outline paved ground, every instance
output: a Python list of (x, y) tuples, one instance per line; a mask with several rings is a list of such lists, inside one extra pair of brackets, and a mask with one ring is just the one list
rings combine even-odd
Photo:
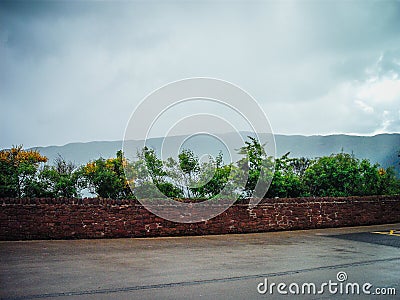
[[(348, 278), (342, 283), (372, 284), (371, 293), (375, 293), (375, 288), (396, 288), (397, 296), (381, 296), (382, 299), (398, 299), (400, 294), (400, 249), (397, 245), (400, 236), (368, 233), (377, 231), (383, 233), (391, 229), (400, 229), (400, 224), (378, 226), (237, 235), (167, 238), (95, 240), (4, 242), (0, 242), (0, 299), (7, 299), (181, 299), (267, 299), (284, 298), (274, 288), (272, 296), (269, 289), (264, 295), (257, 292), (257, 286), (267, 279), (268, 285), (281, 283), (291, 284), (294, 292), (297, 285), (301, 289), (303, 283), (315, 283), (318, 291), (324, 282), (340, 283), (337, 278), (338, 272), (345, 272)], [(315, 299), (350, 298), (365, 299), (365, 295), (354, 296), (340, 295), (340, 290), (333, 296), (325, 285), (323, 294), (293, 296), (293, 299)], [(265, 283), (259, 288), (264, 289)]]

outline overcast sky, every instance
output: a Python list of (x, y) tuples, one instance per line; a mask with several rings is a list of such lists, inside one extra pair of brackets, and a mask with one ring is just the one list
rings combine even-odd
[(69, 142), (122, 139), (126, 124), (134, 108), (148, 93), (169, 82), (188, 77), (212, 77), (227, 80), (243, 88), (257, 100), (268, 116), (274, 132), (286, 134), (321, 134), (344, 133), (369, 135), (386, 132), (400, 132), (400, 1), (351, 1), (215, 2), (89, 2), (31, 2), (0, 2), (0, 109), (1, 149), (18, 143), (26, 146), (61, 145)]

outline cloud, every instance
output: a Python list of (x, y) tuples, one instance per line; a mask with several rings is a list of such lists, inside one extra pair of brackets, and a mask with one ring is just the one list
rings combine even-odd
[(374, 112), (374, 108), (370, 106), (361, 100), (355, 100), (355, 103), (365, 112), (370, 114)]
[(391, 79), (387, 78), (381, 79), (375, 79), (371, 82), (368, 82), (361, 86), (357, 95), (360, 98), (372, 103), (377, 104), (389, 104), (397, 102), (398, 104), (400, 101), (400, 79), (397, 79), (397, 73), (395, 78)]
[(399, 121), (400, 27), (400, 6), (397, 1), (375, 2), (300, 2), (296, 1), (274, 2), (216, 2), (159, 3), (133, 2), (110, 3), (98, 2), (0, 2), (0, 98), (3, 108), (0, 112), (1, 147), (23, 143), (27, 146), (58, 144), (80, 141), (121, 139), (130, 114), (143, 97), (155, 89), (171, 81), (194, 76), (208, 76), (228, 80), (244, 88), (256, 98), (269, 116), (274, 131), (278, 133), (326, 134), (338, 132), (368, 134), (379, 132), (400, 131)]

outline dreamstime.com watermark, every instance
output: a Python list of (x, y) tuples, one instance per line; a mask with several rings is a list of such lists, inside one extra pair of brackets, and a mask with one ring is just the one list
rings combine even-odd
[(330, 280), (317, 284), (312, 282), (296, 283), (297, 282), (287, 283), (281, 282), (277, 283), (268, 281), (268, 278), (264, 278), (264, 280), (257, 285), (257, 289), (258, 293), (263, 295), (267, 294), (271, 295), (275, 294), (284, 295), (316, 295), (320, 294), (341, 295), (396, 295), (396, 289), (393, 287), (374, 287), (370, 282), (360, 283), (347, 281), (348, 277), (346, 272), (341, 271), (336, 274), (336, 280)]

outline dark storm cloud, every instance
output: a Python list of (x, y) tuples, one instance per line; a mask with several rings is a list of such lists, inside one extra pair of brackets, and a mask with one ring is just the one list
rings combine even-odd
[(156, 88), (171, 81), (194, 76), (208, 76), (228, 80), (244, 88), (256, 98), (269, 116), (274, 131), (281, 133), (325, 134), (338, 132), (369, 134), (381, 132), (400, 131), (400, 28), (400, 6), (398, 1), (351, 1), (217, 2), (117, 2), (2, 1), (0, 5), (0, 83), (2, 147), (23, 143), (27, 146), (57, 144), (78, 141), (121, 139), (130, 113), (144, 96)]

